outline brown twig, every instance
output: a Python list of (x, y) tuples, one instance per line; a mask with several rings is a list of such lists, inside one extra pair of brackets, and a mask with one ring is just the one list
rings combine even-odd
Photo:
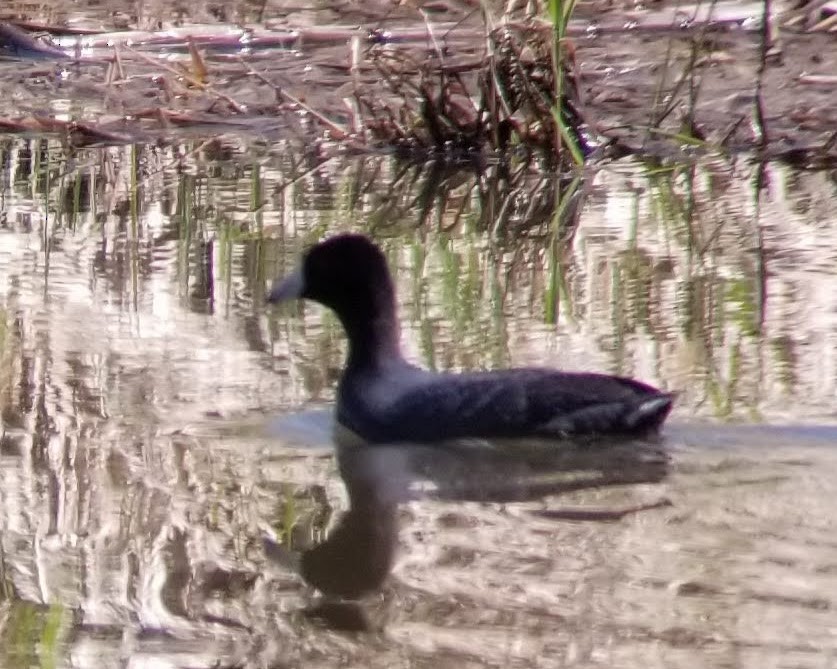
[(178, 78), (183, 79), (195, 87), (226, 102), (238, 113), (243, 114), (247, 112), (246, 107), (242, 105), (230, 96), (214, 89), (211, 85), (201, 81), (196, 77), (180, 69), (171, 66), (161, 61), (157, 58), (150, 57), (130, 47), (126, 47), (133, 55), (146, 62), (162, 69)]

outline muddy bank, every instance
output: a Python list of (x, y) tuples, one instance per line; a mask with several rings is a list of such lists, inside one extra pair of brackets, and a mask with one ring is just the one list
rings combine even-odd
[[(474, 94), (485, 75), (486, 31), (492, 27), (500, 45), (506, 33), (524, 40), (518, 56), (529, 58), (527, 76), (536, 78), (538, 51), (530, 51), (527, 40), (547, 29), (541, 22), (527, 23), (518, 11), (507, 26), (488, 23), (471, 6), (428, 4), (420, 15), (413, 6), (291, 10), (273, 6), (260, 15), (262, 22), (244, 27), (221, 22), (232, 14), (214, 10), (210, 4), (195, 7), (194, 17), (160, 8), (157, 14), (75, 14), (73, 27), (109, 32), (85, 36), (55, 35), (53, 44), (78, 60), (69, 65), (19, 58), (0, 64), (0, 82), (9, 93), (0, 104), (0, 118), (8, 132), (69, 132), (64, 126), (43, 122), (43, 118), (82, 122), (72, 129), (75, 141), (109, 143), (145, 141), (185, 129), (245, 133), (269, 140), (286, 139), (308, 147), (315, 140), (336, 140), (342, 149), (388, 148), (378, 142), (362, 100), (378, 100), (395, 127), (416, 122), (406, 112), (416, 91), (402, 84), (444, 70), (458, 88), (451, 99), (463, 116), (479, 113)], [(616, 142), (620, 149), (667, 156), (681, 149), (738, 151), (766, 145), (770, 154), (828, 164), (837, 151), (832, 135), (837, 124), (835, 35), (821, 31), (779, 30), (781, 24), (805, 28), (786, 14), (777, 16), (767, 52), (763, 48), (759, 4), (724, 3), (683, 9), (663, 2), (647, 11), (581, 4), (571, 30), (581, 118), (603, 142)], [(57, 25), (71, 14), (26, 17)], [(763, 122), (754, 113), (760, 76)], [(207, 23), (180, 25), (191, 19)], [(154, 28), (141, 34), (133, 28)], [(529, 123), (516, 114), (515, 123)]]

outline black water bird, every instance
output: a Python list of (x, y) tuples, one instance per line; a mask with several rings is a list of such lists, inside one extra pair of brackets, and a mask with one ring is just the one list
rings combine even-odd
[(410, 441), (435, 442), (466, 438), (510, 438), (531, 437), (560, 438), (593, 435), (640, 436), (657, 431), (671, 410), (674, 396), (632, 379), (598, 373), (566, 372), (543, 368), (520, 368), (504, 370), (457, 373), (435, 373), (410, 364), (402, 355), (394, 284), (383, 253), (367, 236), (341, 233), (315, 245), (307, 251), (297, 272), (274, 282), (267, 299), (273, 304), (296, 298), (311, 299), (335, 311), (349, 339), (348, 359), (337, 391), (336, 422), (370, 444)]

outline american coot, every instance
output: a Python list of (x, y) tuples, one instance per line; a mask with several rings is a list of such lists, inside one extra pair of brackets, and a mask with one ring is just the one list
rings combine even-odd
[(364, 235), (340, 234), (315, 245), (305, 253), (301, 266), (294, 274), (274, 282), (267, 299), (273, 304), (298, 297), (313, 300), (336, 311), (349, 339), (348, 359), (337, 391), (337, 422), (365, 441), (373, 443), (413, 441), (434, 442), (464, 438), (564, 437), (586, 435), (642, 435), (657, 430), (670, 412), (674, 396), (632, 379), (596, 373), (573, 373), (541, 368), (529, 368), (463, 373), (435, 373), (412, 365), (401, 355), (394, 284), (382, 251)]

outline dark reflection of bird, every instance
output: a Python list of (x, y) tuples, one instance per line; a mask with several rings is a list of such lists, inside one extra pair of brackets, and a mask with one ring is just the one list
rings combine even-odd
[(308, 250), (298, 271), (273, 285), (267, 299), (275, 304), (293, 298), (308, 298), (335, 310), (349, 338), (348, 360), (339, 385), (336, 410), (338, 423), (368, 443), (390, 443), (407, 441), (436, 442), (462, 438), (535, 437), (551, 438), (586, 435), (640, 435), (656, 431), (670, 412), (674, 396), (632, 379), (593, 373), (573, 373), (541, 368), (526, 368), (457, 374), (430, 372), (408, 363), (401, 354), (394, 285), (383, 253), (368, 238), (352, 233), (332, 237)]
[(325, 594), (347, 599), (356, 599), (379, 589), (391, 570), (397, 542), (397, 504), (405, 497), (408, 486), (405, 480), (406, 472), (404, 457), (397, 454), (387, 458), (378, 457), (370, 449), (352, 449), (338, 453), (340, 472), (346, 486), (351, 506), (324, 542), (304, 552), (301, 559), (301, 572), (304, 579)]
[[(631, 444), (613, 443), (597, 448), (531, 449), (524, 451), (516, 447), (505, 451), (461, 445), (444, 449), (422, 444), (410, 444), (338, 447), (337, 454), (340, 472), (348, 492), (350, 507), (324, 542), (302, 553), (298, 568), (304, 579), (330, 599), (355, 600), (380, 590), (393, 566), (398, 539), (398, 505), (404, 501), (426, 497), (449, 500), (524, 502), (584, 489), (626, 484), (659, 482), (666, 477), (669, 460), (665, 453), (652, 444), (636, 442)], [(532, 510), (533, 514), (555, 519), (617, 520), (626, 514), (663, 504), (659, 503), (618, 510)], [(276, 561), (287, 562), (276, 545), (266, 540), (267, 556)], [(361, 614), (348, 617), (356, 624)], [(345, 618), (348, 609), (338, 609)], [(330, 616), (337, 609), (329, 605)]]

